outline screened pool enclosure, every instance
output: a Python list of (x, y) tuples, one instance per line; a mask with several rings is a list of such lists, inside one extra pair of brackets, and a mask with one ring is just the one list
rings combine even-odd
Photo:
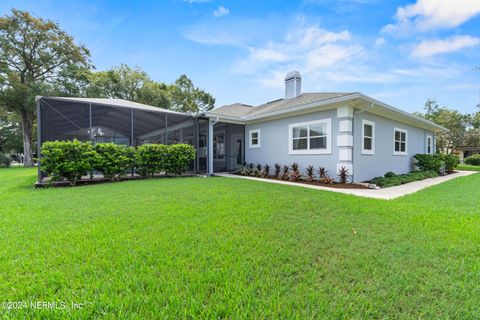
[[(41, 144), (46, 141), (69, 140), (91, 141), (93, 143), (110, 142), (132, 146), (136, 146), (146, 143), (174, 144), (181, 143), (190, 144), (196, 148), (196, 159), (190, 164), (189, 173), (210, 173), (235, 170), (244, 162), (244, 126), (239, 124), (216, 122), (203, 116), (195, 116), (120, 99), (75, 98), (55, 97), (37, 97), (38, 150), (41, 155)], [(44, 178), (39, 166), (39, 183)]]

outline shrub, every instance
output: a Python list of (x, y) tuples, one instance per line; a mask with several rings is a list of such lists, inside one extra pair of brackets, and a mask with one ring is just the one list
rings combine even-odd
[(126, 175), (127, 170), (131, 169), (134, 161), (134, 149), (123, 145), (119, 145), (112, 143), (99, 143), (95, 145), (95, 150), (98, 155), (94, 168), (98, 172), (102, 173), (105, 178), (113, 181)]
[(424, 154), (417, 154), (413, 157), (417, 160), (417, 165), (420, 169), (420, 170), (425, 171), (434, 170), (432, 171), (440, 172), (442, 165), (443, 167), (443, 163), (436, 155)]
[(480, 166), (480, 154), (476, 154), (469, 157), (468, 157), (464, 160), (465, 164), (476, 166)]
[(325, 167), (319, 167), (318, 174), (319, 172), (319, 177), (321, 178), (329, 176), (327, 174), (327, 169), (326, 171)]
[(191, 161), (195, 159), (195, 149), (193, 146), (186, 144), (174, 144), (172, 145), (164, 146), (166, 150), (165, 162), (163, 162), (165, 173), (170, 174), (178, 175), (183, 173), (187, 170), (189, 165)]
[(253, 175), (257, 177), (260, 177), (262, 174), (262, 165), (258, 163), (257, 163), (255, 167), (254, 166), (254, 170)]
[(417, 160), (417, 166), (423, 171), (427, 171), (432, 170), (439, 173), (444, 165), (447, 172), (452, 172), (459, 163), (459, 159), (456, 155), (438, 154), (433, 155), (427, 154), (417, 154), (413, 157)]
[(0, 168), (2, 168), (2, 167), (6, 168), (10, 167), (12, 158), (11, 160), (11, 158), (10, 155), (6, 154), (7, 153), (0, 152)]
[(334, 181), (334, 179), (330, 177), (327, 173), (328, 172), (325, 167), (319, 167), (318, 171), (320, 179), (319, 180), (320, 183), (325, 184), (332, 184)]
[(340, 179), (340, 183), (345, 184), (347, 183), (347, 180), (349, 171), (346, 167), (342, 166), (338, 171), (338, 175)]
[(64, 178), (68, 180), (71, 185), (75, 185), (80, 178), (92, 170), (98, 161), (98, 156), (93, 147), (89, 142), (84, 143), (76, 140), (70, 141), (52, 141), (43, 143), (42, 148), (42, 153), (41, 170), (51, 176), (52, 180), (55, 181)]
[(307, 180), (310, 181), (314, 181), (314, 167), (312, 165), (308, 165), (310, 166), (307, 166), (306, 171)]
[(386, 178), (392, 178), (397, 176), (397, 174), (391, 171), (387, 172), (384, 176)]
[(135, 167), (137, 172), (143, 177), (147, 178), (151, 178), (154, 174), (159, 172), (163, 170), (166, 166), (168, 146), (160, 144), (144, 144), (137, 147), (136, 157), (135, 162)]
[(276, 163), (275, 162), (274, 169), (274, 177), (277, 178), (279, 177), (281, 170), (281, 168), (280, 164)]
[(283, 171), (282, 178), (284, 180), (288, 180), (289, 178), (289, 167), (290, 166), (286, 165), (283, 167)]
[(414, 171), (407, 174), (397, 175), (393, 177), (377, 177), (372, 179), (371, 182), (381, 187), (388, 187), (395, 186), (415, 181), (436, 177), (438, 176), (438, 172), (431, 170), (427, 171)]
[(262, 177), (269, 177), (270, 173), (270, 166), (268, 164), (264, 164), (266, 165), (263, 167), (262, 173)]
[(454, 171), (454, 170), (458, 165), (460, 161), (459, 160), (458, 156), (451, 154), (436, 154), (435, 156), (441, 161), (443, 161), (445, 165), (445, 170), (450, 173)]
[(252, 163), (248, 163), (246, 166), (246, 175), (252, 175), (254, 170), (254, 164)]
[(320, 183), (325, 184), (333, 184), (334, 180), (334, 179), (328, 176), (325, 176), (319, 179), (319, 181)]
[(292, 171), (290, 175), (290, 180), (295, 181), (299, 181), (301, 177), (301, 173), (299, 169), (299, 165), (298, 164), (294, 162), (291, 167)]

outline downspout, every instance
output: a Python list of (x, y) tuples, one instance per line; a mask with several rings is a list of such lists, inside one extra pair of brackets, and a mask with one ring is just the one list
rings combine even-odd
[[(352, 122), (352, 133), (354, 144), (353, 142), (352, 153), (352, 164), (353, 168), (352, 181), (355, 181), (355, 171), (356, 173), (355, 164), (355, 119), (356, 117), (355, 116), (362, 113), (374, 108), (375, 105), (373, 101), (370, 101), (370, 104), (368, 108), (361, 110), (357, 112), (353, 113)], [(363, 143), (362, 140), (361, 143)]]

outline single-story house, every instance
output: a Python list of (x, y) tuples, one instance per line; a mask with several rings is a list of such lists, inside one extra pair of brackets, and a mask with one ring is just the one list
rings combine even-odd
[[(414, 155), (418, 153), (435, 153), (435, 134), (446, 129), (436, 124), (391, 106), (357, 92), (313, 93), (301, 93), (302, 78), (297, 71), (288, 74), (285, 79), (285, 97), (257, 106), (253, 106), (237, 103), (216, 108), (202, 115), (191, 115), (119, 99), (105, 99), (58, 97), (37, 97), (38, 150), (44, 141), (76, 139), (83, 141), (120, 143), (134, 146), (145, 143), (189, 143), (197, 149), (197, 156), (189, 168), (192, 172), (209, 174), (237, 170), (243, 163), (292, 165), (296, 161), (303, 172), (306, 166), (325, 167), (331, 176), (335, 176), (341, 167), (347, 167), (352, 181), (364, 181), (388, 172), (405, 173), (414, 169)], [(39, 182), (44, 177), (39, 169)]]
[[(245, 126), (245, 162), (274, 165), (274, 163), (290, 165), (294, 162), (298, 163), (303, 171), (308, 164), (317, 168), (323, 165), (334, 177), (342, 166), (348, 169), (353, 181), (364, 181), (391, 171), (398, 173), (406, 173), (414, 169), (414, 155), (419, 153), (430, 154), (435, 153), (435, 134), (447, 129), (434, 123), (391, 106), (357, 92), (301, 93), (302, 76), (296, 71), (288, 74), (285, 78), (285, 97), (257, 106), (251, 106), (238, 103), (217, 108), (206, 114), (210, 121), (241, 124)], [(238, 148), (237, 153), (244, 152)]]

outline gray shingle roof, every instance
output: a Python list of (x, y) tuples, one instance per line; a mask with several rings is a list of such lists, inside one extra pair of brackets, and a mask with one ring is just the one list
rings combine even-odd
[(349, 95), (353, 93), (342, 92), (344, 93), (303, 93), (297, 97), (290, 99), (281, 99), (270, 102), (254, 107), (238, 103), (237, 103), (216, 108), (210, 111), (209, 113), (224, 116), (256, 116), (275, 111), (283, 110), (305, 104), (323, 101)]

